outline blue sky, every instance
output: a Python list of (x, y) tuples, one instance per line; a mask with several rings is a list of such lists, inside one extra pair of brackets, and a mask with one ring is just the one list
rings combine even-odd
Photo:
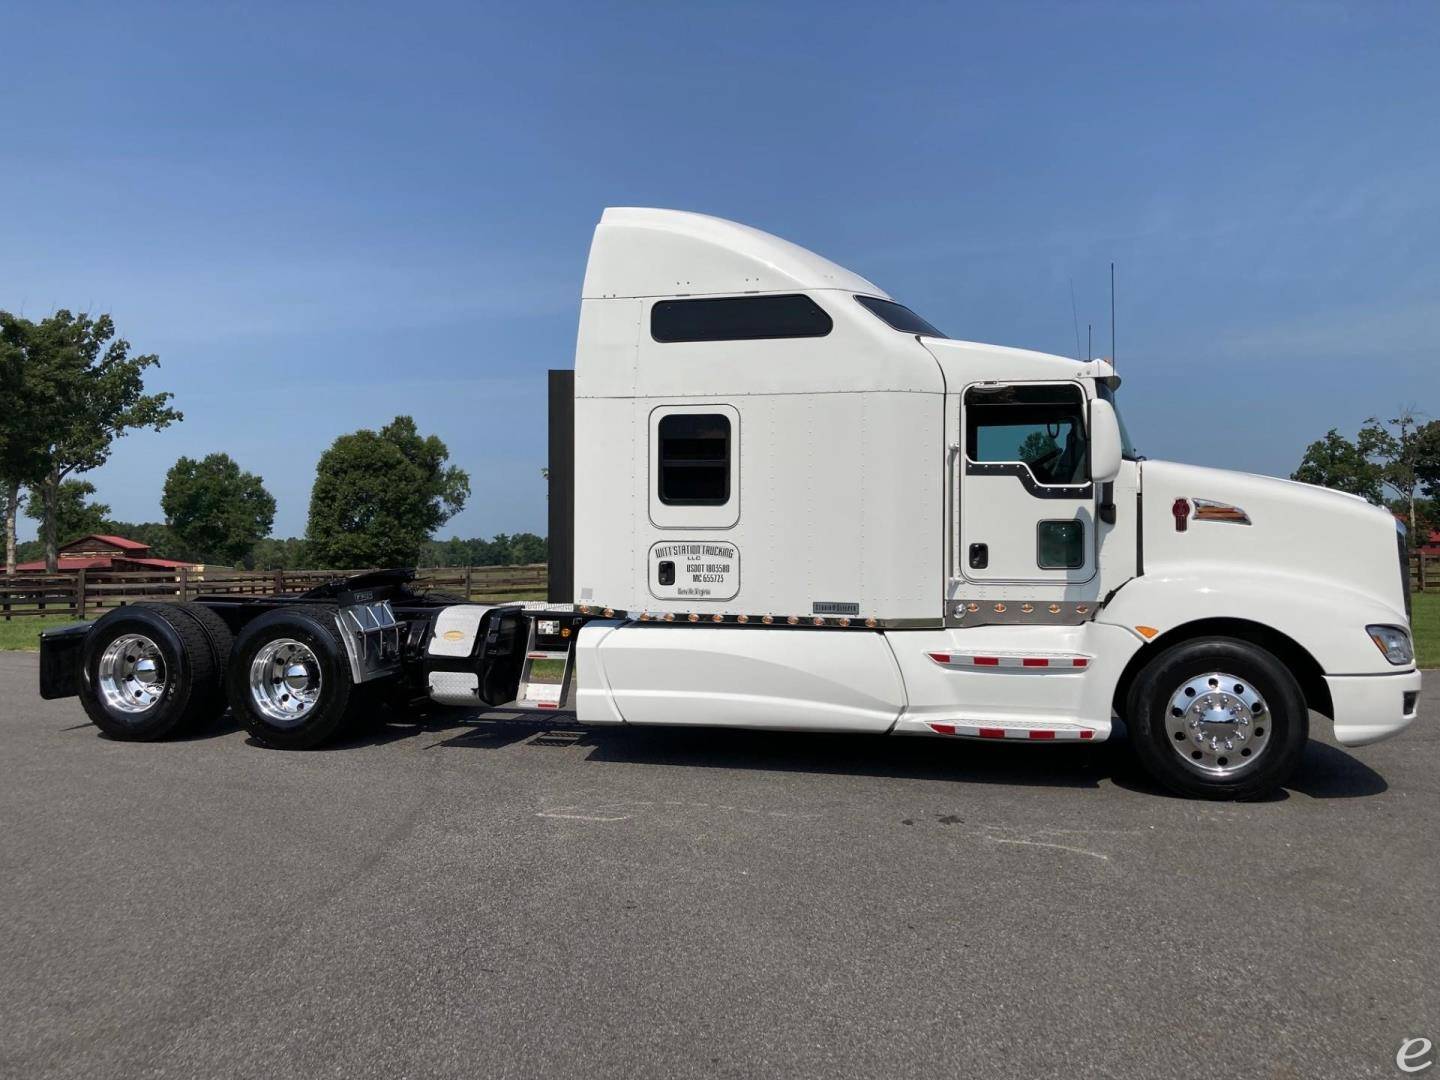
[(0, 180), (0, 306), (38, 318), (57, 307), (112, 312), (124, 337), (163, 360), (151, 386), (172, 390), (187, 420), (163, 433), (128, 435), (92, 479), (120, 519), (158, 520), (162, 476), (176, 457), (224, 450), (262, 478), (278, 500), (276, 535), (302, 534), (316, 458), (336, 435), (410, 412), (472, 476), (471, 504), (441, 534), (544, 530), (545, 369), (572, 366), (579, 289), (590, 231), (604, 205), (656, 205), (712, 212), (778, 233), (865, 274), (954, 336), (1074, 354), (1070, 292), (1108, 353), (1108, 261), (1118, 262), (1120, 398), (1137, 445), (1148, 455), (1287, 475), (1309, 440), (1409, 402), (1440, 415), (1440, 7), (1428, 4), (1134, 4), (747, 5), (24, 5), (7, 10)]

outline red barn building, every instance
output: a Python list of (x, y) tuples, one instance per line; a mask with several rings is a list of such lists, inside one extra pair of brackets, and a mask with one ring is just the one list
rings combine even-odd
[[(198, 565), (185, 562), (151, 557), (149, 545), (122, 537), (94, 534), (73, 540), (58, 549), (57, 572), (71, 572), (81, 570), (116, 571), (171, 570), (176, 571), (185, 567), (199, 569)], [(16, 572), (42, 573), (46, 571), (45, 560), (17, 564)]]

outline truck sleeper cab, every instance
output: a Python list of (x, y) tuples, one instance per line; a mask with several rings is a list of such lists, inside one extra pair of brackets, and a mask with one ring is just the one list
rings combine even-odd
[[(1121, 717), (1143, 764), (1168, 789), (1205, 798), (1254, 798), (1283, 783), (1300, 761), (1312, 709), (1332, 719), (1337, 740), (1355, 746), (1398, 732), (1414, 719), (1420, 683), (1409, 635), (1403, 537), (1388, 514), (1350, 496), (1276, 479), (1141, 459), (1129, 445), (1114, 404), (1119, 382), (1112, 365), (950, 339), (867, 280), (791, 243), (729, 221), (671, 210), (608, 209), (595, 230), (583, 288), (573, 384), (552, 372), (552, 425), (551, 491), (552, 508), (573, 506), (573, 522), (552, 523), (552, 550), (574, 549), (551, 573), (572, 591), (546, 610), (468, 605), (426, 608), (400, 586), (384, 611), (364, 616), (387, 630), (341, 638), (353, 685), (400, 686), (444, 704), (574, 709), (581, 724), (681, 724), (1050, 742), (1105, 740)], [(229, 703), (255, 715), (255, 681), (279, 688), (270, 705), (306, 745), (312, 716), (346, 672), (320, 663), (327, 641), (314, 632), (279, 635), (308, 649), (245, 654), (245, 675), (230, 664)], [(103, 667), (92, 640), (74, 683), (93, 700)], [(533, 662), (564, 657), (563, 680), (550, 692), (530, 677)], [(315, 616), (343, 628), (363, 600)], [(283, 610), (270, 617), (294, 630), (297, 613)], [(354, 659), (369, 640), (373, 663)]]

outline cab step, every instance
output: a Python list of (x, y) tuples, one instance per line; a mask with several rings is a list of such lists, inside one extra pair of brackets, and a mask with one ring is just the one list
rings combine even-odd
[[(527, 643), (515, 700), (506, 704), (494, 707), (493, 711), (546, 712), (574, 709), (573, 671), (575, 651), (578, 635), (573, 633), (564, 638), (565, 649), (546, 648), (541, 638), (553, 638), (552, 634), (541, 635), (541, 629), (552, 629), (548, 620), (536, 613), (530, 615)], [(535, 678), (534, 668), (535, 662), (559, 662), (563, 664), (561, 677), (558, 682), (540, 681)]]

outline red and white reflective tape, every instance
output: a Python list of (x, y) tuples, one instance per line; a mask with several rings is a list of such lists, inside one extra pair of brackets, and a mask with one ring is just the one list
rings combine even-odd
[(1077, 741), (1092, 740), (1096, 734), (1093, 729), (1081, 728), (1059, 729), (984, 727), (964, 724), (932, 723), (928, 725), (938, 734), (971, 738), (1046, 741)]
[(1092, 657), (1079, 654), (1058, 654), (1026, 656), (983, 654), (933, 652), (928, 654), (931, 659), (942, 666), (960, 668), (975, 668), (1032, 669), (1036, 671), (1072, 671), (1087, 668)]

